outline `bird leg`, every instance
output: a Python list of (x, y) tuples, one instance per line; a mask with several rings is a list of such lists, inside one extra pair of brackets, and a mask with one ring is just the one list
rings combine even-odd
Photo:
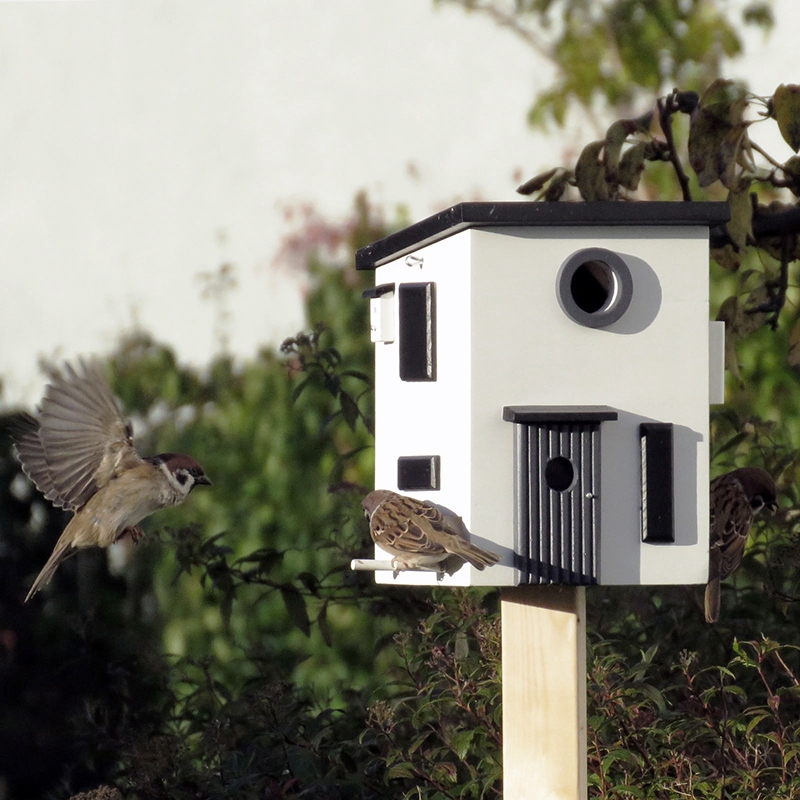
[(121, 541), (125, 536), (129, 536), (134, 544), (137, 544), (143, 538), (145, 534), (142, 528), (137, 525), (125, 528), (116, 538), (115, 542)]

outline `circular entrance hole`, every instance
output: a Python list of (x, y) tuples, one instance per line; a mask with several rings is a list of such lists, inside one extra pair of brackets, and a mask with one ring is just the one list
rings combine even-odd
[(591, 260), (579, 265), (573, 274), (570, 284), (571, 295), (578, 307), (587, 313), (593, 314), (601, 310), (613, 297), (615, 286), (614, 274), (608, 264), (598, 260)]
[(574, 467), (568, 458), (559, 456), (549, 460), (545, 467), (544, 475), (547, 486), (554, 491), (562, 492), (568, 490), (573, 485), (575, 477)]
[(576, 322), (587, 327), (597, 328), (606, 327), (621, 318), (632, 300), (633, 284), (629, 268), (620, 255), (604, 248), (588, 248), (573, 253), (561, 266), (557, 280), (557, 296), (563, 311)]

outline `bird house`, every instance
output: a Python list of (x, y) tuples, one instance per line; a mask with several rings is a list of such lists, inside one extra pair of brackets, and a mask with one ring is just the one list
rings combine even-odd
[(375, 270), (375, 286), (369, 290), (371, 337), (375, 344), (376, 486), (441, 505), (461, 517), (474, 543), (501, 556), (499, 563), (480, 572), (467, 563), (451, 576), (422, 571), (377, 571), (378, 582), (457, 585), (586, 584), (689, 584), (706, 582), (708, 566), (709, 404), (723, 401), (723, 324), (709, 322), (709, 229), (729, 219), (726, 203), (519, 203), (461, 203), (357, 251), (356, 268)]

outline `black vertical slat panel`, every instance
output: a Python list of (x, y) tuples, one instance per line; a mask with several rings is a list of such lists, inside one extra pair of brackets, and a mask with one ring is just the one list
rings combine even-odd
[(546, 465), (550, 457), (552, 432), (550, 428), (542, 426), (540, 440), (542, 444), (539, 461), (539, 481), (541, 494), (543, 501), (543, 506), (546, 510), (546, 515), (544, 519), (544, 531), (541, 537), (542, 543), (542, 563), (541, 576), (545, 582), (552, 582), (553, 545), (554, 533), (554, 512), (551, 493), (544, 479)]
[(597, 478), (599, 467), (598, 453), (599, 435), (599, 425), (587, 426), (587, 434), (583, 438), (582, 443), (585, 453), (583, 460), (583, 483), (581, 497), (579, 498), (583, 511), (586, 550), (582, 564), (583, 574), (591, 576), (596, 581), (597, 569), (596, 558), (597, 536), (597, 515), (599, 510), (597, 504)]
[(530, 550), (532, 523), (532, 507), (529, 476), (530, 472), (530, 431), (528, 425), (515, 425), (515, 463), (514, 467), (516, 503), (514, 509), (514, 523), (515, 535), (514, 542), (515, 566), (522, 575), (521, 583), (528, 583), (531, 570), (531, 554)]
[[(563, 583), (568, 577), (570, 526), (570, 492), (555, 492), (558, 508), (559, 531), (558, 540), (558, 580)], [(557, 429), (556, 450), (552, 456), (564, 456), (569, 458), (569, 426), (559, 425)]]
[[(563, 556), (563, 564), (562, 581), (571, 582), (576, 571), (576, 554), (579, 544), (579, 535), (575, 528), (575, 515), (574, 511), (575, 497), (575, 491), (564, 491), (561, 496), (564, 517)], [(574, 431), (576, 426), (566, 426), (562, 434), (563, 453), (574, 466), (576, 462), (574, 449), (575, 439)]]
[(555, 571), (555, 561), (557, 557), (556, 542), (558, 521), (557, 514), (556, 499), (543, 478), (547, 463), (550, 459), (554, 448), (552, 427), (545, 429), (545, 446), (541, 463), (540, 482), (543, 486), (543, 492), (546, 499), (548, 516), (547, 517), (547, 550), (543, 557), (545, 564), (543, 575), (546, 582), (550, 583), (556, 580)]
[[(515, 423), (516, 541), (522, 583), (556, 583), (578, 585), (598, 583), (600, 491), (600, 421), (617, 419), (616, 411), (607, 407), (505, 407), (504, 419)], [(573, 472), (571, 484), (567, 480), (568, 474), (558, 469), (564, 464), (550, 464), (554, 459), (567, 460)]]
[[(518, 516), (526, 522), (517, 531), (521, 563), (529, 565), (529, 573), (522, 582), (539, 583), (588, 584), (597, 582), (597, 537), (599, 444), (599, 423), (557, 424), (518, 425), (525, 433), (518, 432), (519, 442), (517, 452), (528, 469), (526, 476), (520, 468), (517, 475)], [(549, 488), (544, 477), (547, 464), (556, 457), (568, 458), (575, 471), (574, 485), (565, 492)], [(529, 540), (524, 545), (520, 540), (525, 537)]]
[[(543, 536), (538, 532), (547, 530), (543, 523), (543, 517), (546, 513), (545, 499), (542, 495), (540, 487), (536, 484), (530, 483), (530, 494), (533, 501), (531, 508), (532, 523), (530, 531), (531, 537), (530, 551), (532, 562), (532, 574), (537, 577), (536, 583), (540, 582), (541, 568), (543, 556)], [(530, 474), (539, 474), (539, 463), (541, 447), (541, 430), (531, 428), (529, 433), (531, 445), (529, 456), (530, 471), (528, 478), (530, 482)]]

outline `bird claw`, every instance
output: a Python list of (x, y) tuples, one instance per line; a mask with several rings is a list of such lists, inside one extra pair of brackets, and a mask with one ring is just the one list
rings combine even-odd
[(120, 541), (128, 535), (133, 543), (136, 544), (143, 538), (145, 534), (142, 528), (138, 526), (132, 526), (124, 529), (116, 538), (115, 543)]

